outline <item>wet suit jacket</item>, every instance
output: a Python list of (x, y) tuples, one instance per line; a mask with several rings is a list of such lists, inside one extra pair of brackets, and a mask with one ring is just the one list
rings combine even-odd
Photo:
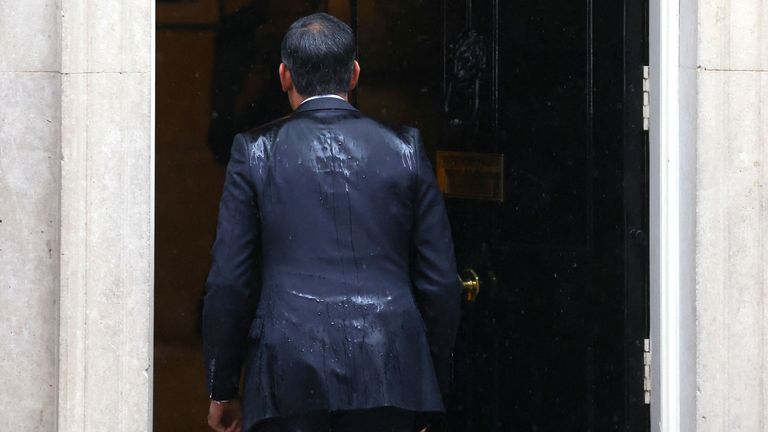
[[(203, 335), (208, 387), (212, 400), (242, 399), (245, 430), (265, 418), (296, 415), (317, 410), (347, 410), (389, 406), (421, 412), (441, 412), (450, 377), (452, 352), (458, 323), (460, 293), (449, 224), (432, 169), (416, 129), (395, 130), (367, 117), (346, 102), (332, 97), (306, 101), (292, 115), (236, 136), (227, 170), (203, 311)], [(240, 393), (241, 370), (245, 373)]]

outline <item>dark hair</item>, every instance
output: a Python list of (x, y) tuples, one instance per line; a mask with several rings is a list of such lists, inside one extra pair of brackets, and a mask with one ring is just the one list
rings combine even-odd
[(282, 61), (290, 71), (295, 89), (302, 96), (309, 97), (318, 95), (344, 93), (348, 92), (356, 53), (356, 43), (354, 35), (350, 27), (340, 20), (326, 13), (317, 13), (299, 19), (292, 24), (282, 40), (281, 49)]

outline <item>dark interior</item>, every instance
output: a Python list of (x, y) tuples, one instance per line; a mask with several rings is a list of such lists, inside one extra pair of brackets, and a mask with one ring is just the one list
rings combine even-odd
[[(381, 120), (419, 127), (436, 166), (439, 152), (459, 152), (458, 160), (503, 155), (503, 170), (487, 178), (469, 168), (462, 180), (479, 196), (446, 197), (460, 269), (473, 269), (480, 279), (480, 293), (474, 301), (465, 301), (455, 360), (455, 380), (445, 420), (435, 431), (641, 431), (649, 428), (649, 410), (643, 399), (643, 341), (648, 335), (648, 171), (647, 138), (642, 119), (642, 72), (647, 60), (647, 0), (558, 0), (511, 2), (498, 0), (318, 1), (294, 0), (158, 0), (157, 57), (157, 181), (154, 422), (156, 431), (206, 431), (207, 396), (204, 386), (199, 329), (200, 307), (228, 151), (234, 134), (286, 114), (290, 109), (277, 80), (280, 38), (294, 18), (317, 11), (327, 11), (350, 23), (358, 35), (361, 84), (351, 99), (362, 111)], [(498, 198), (482, 197), (482, 188), (497, 187)]]

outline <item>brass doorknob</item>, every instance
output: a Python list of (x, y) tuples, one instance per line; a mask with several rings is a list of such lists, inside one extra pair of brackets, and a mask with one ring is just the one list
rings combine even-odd
[(480, 281), (479, 277), (476, 272), (472, 269), (464, 269), (459, 276), (459, 279), (462, 285), (463, 291), (463, 295), (464, 299), (468, 302), (474, 302), (476, 299), (480, 291)]

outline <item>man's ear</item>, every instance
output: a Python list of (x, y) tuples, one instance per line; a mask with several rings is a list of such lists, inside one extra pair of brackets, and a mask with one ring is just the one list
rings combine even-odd
[(289, 70), (284, 63), (281, 63), (279, 67), (279, 76), (281, 84), (282, 91), (286, 93), (293, 89), (293, 84), (291, 74)]
[(349, 90), (350, 92), (354, 90), (357, 86), (361, 70), (359, 63), (355, 59), (353, 66), (353, 70), (351, 76)]

